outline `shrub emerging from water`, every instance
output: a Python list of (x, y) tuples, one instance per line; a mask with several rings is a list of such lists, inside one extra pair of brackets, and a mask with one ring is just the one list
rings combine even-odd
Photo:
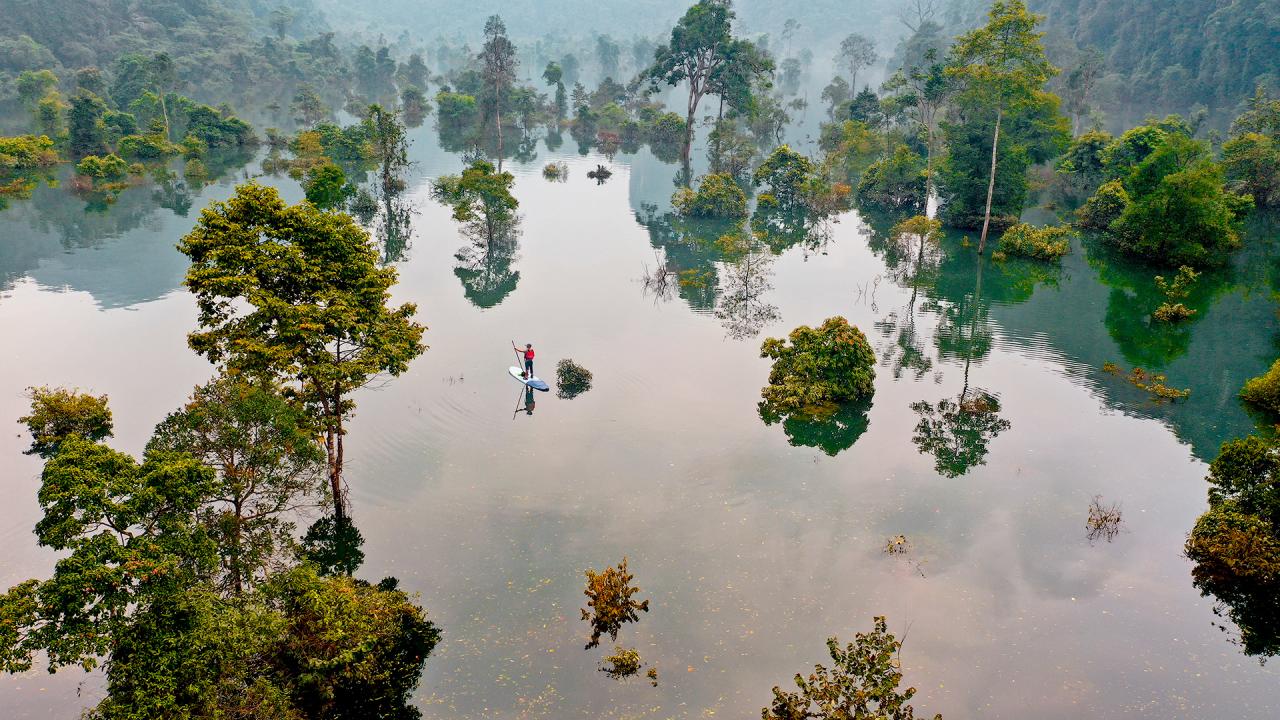
[(918, 210), (925, 206), (925, 159), (905, 145), (899, 144), (893, 154), (875, 162), (864, 172), (857, 186), (857, 196), (860, 201), (878, 208), (893, 211), (909, 209)]
[(550, 162), (545, 165), (541, 173), (545, 179), (555, 181), (563, 181), (568, 178), (569, 170), (568, 165), (563, 162)]
[(999, 250), (1007, 255), (1012, 255), (1047, 261), (1057, 260), (1070, 252), (1070, 239), (1075, 233), (1069, 226), (1059, 226), (1035, 227), (1024, 223), (1013, 226), (1000, 239)]
[(747, 197), (733, 177), (727, 174), (714, 173), (705, 176), (696, 191), (688, 188), (682, 188), (673, 195), (672, 202), (678, 212), (687, 217), (730, 219), (739, 219), (747, 217)]
[(605, 663), (600, 667), (600, 671), (606, 673), (609, 677), (619, 680), (629, 678), (639, 673), (643, 665), (640, 654), (633, 648), (625, 648), (617, 646), (614, 653), (604, 658)]
[(649, 600), (638, 602), (633, 599), (640, 589), (631, 584), (635, 577), (628, 572), (625, 556), (617, 567), (607, 567), (601, 573), (591, 569), (586, 570), (587, 584), (584, 594), (588, 597), (588, 609), (581, 609), (582, 618), (591, 624), (592, 633), (586, 649), (598, 646), (602, 636), (608, 634), (615, 641), (623, 623), (639, 621), (638, 611), (648, 612)]
[(1280, 629), (1274, 621), (1280, 613), (1280, 494), (1275, 491), (1280, 482), (1280, 446), (1272, 439), (1249, 436), (1224, 443), (1218, 457), (1210, 464), (1208, 498), (1210, 509), (1198, 519), (1187, 539), (1184, 552), (1195, 564), (1192, 570), (1194, 584), (1203, 594), (1215, 597), (1219, 603), (1214, 612), (1229, 617), (1238, 627), (1244, 651), (1251, 655), (1273, 655), (1280, 651)]
[(561, 359), (557, 365), (557, 396), (563, 399), (571, 399), (585, 392), (591, 388), (593, 376), (591, 372), (569, 359)]
[(128, 174), (129, 166), (127, 162), (115, 154), (108, 154), (100, 157), (92, 155), (84, 157), (76, 166), (77, 174), (97, 180), (104, 180), (109, 181), (122, 179)]
[(1111, 181), (1101, 185), (1078, 212), (1077, 224), (1082, 228), (1105, 231), (1122, 215), (1129, 204), (1130, 198), (1122, 183), (1118, 181)]
[(26, 169), (52, 166), (58, 162), (58, 155), (54, 148), (54, 142), (47, 136), (24, 135), (13, 137), (0, 137), (0, 169)]
[(1108, 362), (1103, 365), (1103, 371), (1122, 377), (1136, 387), (1145, 391), (1150, 395), (1152, 400), (1158, 403), (1186, 399), (1190, 394), (1190, 389), (1178, 389), (1167, 386), (1167, 376), (1162, 373), (1153, 373), (1137, 366), (1127, 373), (1114, 363)]
[[(875, 617), (872, 632), (857, 634), (854, 642), (842, 648), (836, 637), (827, 639), (827, 647), (833, 664), (831, 668), (817, 664), (807, 679), (798, 674), (794, 677), (798, 692), (785, 692), (775, 685), (772, 704), (762, 710), (762, 720), (869, 720), (880, 719), (909, 720), (915, 717), (913, 708), (909, 703), (916, 693), (914, 687), (898, 690), (903, 677), (898, 660), (903, 643), (888, 631), (885, 617)], [(933, 720), (941, 720), (942, 715), (935, 715)]]
[(1247, 381), (1244, 385), (1240, 393), (1241, 398), (1251, 405), (1274, 415), (1280, 415), (1280, 360), (1277, 360), (1266, 372)]
[(870, 398), (874, 390), (875, 354), (864, 334), (844, 318), (837, 316), (828, 319), (818, 328), (803, 326), (795, 328), (787, 339), (767, 338), (761, 346), (761, 356), (774, 361), (769, 377), (769, 385), (762, 389), (762, 409), (767, 409), (770, 414), (789, 414), (794, 413), (818, 415), (832, 412), (839, 403)]

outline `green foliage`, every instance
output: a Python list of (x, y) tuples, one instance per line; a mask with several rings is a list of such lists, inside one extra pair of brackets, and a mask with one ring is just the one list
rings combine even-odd
[(1055, 261), (1070, 252), (1070, 242), (1075, 233), (1070, 226), (1056, 226), (1036, 227), (1026, 224), (1019, 224), (1012, 227), (1003, 234), (999, 243), (999, 250), (1007, 255), (1011, 255), (1046, 261)]
[(656, 48), (652, 64), (641, 73), (641, 79), (648, 82), (655, 90), (660, 83), (674, 87), (686, 83), (688, 87), (688, 115), (685, 126), (684, 157), (687, 162), (692, 138), (692, 126), (699, 103), (705, 94), (716, 91), (716, 79), (724, 72), (728, 56), (726, 49), (732, 44), (731, 25), (735, 16), (729, 4), (715, 0), (698, 0), (680, 19), (672, 30), (669, 41)]
[(23, 135), (12, 137), (0, 137), (0, 170), (18, 170), (52, 166), (58, 162), (58, 157), (52, 140), (46, 136)]
[(571, 399), (590, 389), (592, 384), (592, 374), (587, 370), (570, 359), (565, 358), (559, 361), (556, 368), (557, 376), (557, 396), (563, 399)]
[(1280, 416), (1280, 360), (1277, 360), (1266, 372), (1259, 376), (1249, 379), (1244, 385), (1240, 393), (1241, 398), (1250, 404), (1273, 415)]
[[(1200, 160), (1187, 169), (1165, 175), (1151, 191), (1143, 196), (1135, 196), (1118, 219), (1111, 224), (1114, 241), (1125, 252), (1162, 264), (1200, 266), (1225, 264), (1229, 252), (1239, 247), (1238, 216), (1252, 204), (1249, 199), (1224, 191), (1222, 167), (1208, 160)], [(1133, 173), (1138, 176), (1158, 156), (1154, 154)]]
[(273, 563), (279, 563), (291, 546), (294, 527), (290, 517), (299, 507), (318, 503), (323, 494), (325, 455), (314, 440), (309, 418), (297, 407), (287, 402), (277, 389), (224, 376), (196, 389), (184, 408), (168, 415), (157, 427), (147, 447), (149, 453), (174, 453), (192, 456), (215, 471), (215, 483), (210, 497), (196, 515), (218, 547), (222, 571), (214, 584), (221, 591), (239, 594), (265, 576)]
[(198, 582), (216, 566), (214, 546), (194, 519), (196, 509), (212, 488), (212, 472), (190, 456), (149, 452), (141, 464), (128, 456), (74, 434), (63, 438), (45, 466), (38, 498), (44, 515), (35, 528), (39, 543), (61, 553), (52, 578), (43, 581), (29, 580), (0, 597), (0, 669), (18, 673), (31, 667), (35, 652), (45, 652), (50, 669), (77, 663), (90, 670), (128, 633), (132, 616), (159, 598), (170, 596)]
[(157, 160), (177, 154), (181, 151), (179, 147), (167, 141), (162, 134), (134, 135), (123, 136), (119, 143), (120, 154), (124, 157), (132, 159)]
[(379, 254), (366, 233), (347, 215), (322, 212), (309, 202), (287, 207), (274, 189), (250, 183), (240, 185), (228, 201), (211, 203), (178, 248), (192, 259), (185, 283), (197, 300), (200, 329), (188, 335), (191, 348), (229, 371), (288, 383), (287, 392), (302, 402), (325, 437), (332, 497), (337, 515), (343, 515), (342, 482), (344, 420), (354, 407), (349, 395), (379, 373), (398, 375), (426, 348), (420, 343), (424, 328), (412, 320), (416, 307), (411, 304), (387, 307), (397, 271), (379, 265)]
[(77, 157), (102, 153), (106, 150), (106, 129), (102, 119), (108, 110), (102, 99), (87, 91), (81, 90), (71, 97), (71, 105), (68, 115), (69, 148), (72, 154)]
[(32, 437), (31, 447), (25, 452), (47, 459), (55, 455), (63, 441), (72, 436), (95, 442), (111, 436), (113, 432), (113, 422), (106, 395), (94, 396), (63, 388), (42, 387), (29, 388), (28, 395), (31, 402), (30, 414), (20, 417), (18, 421), (25, 424)]
[(1186, 542), (1185, 553), (1195, 564), (1192, 573), (1195, 584), (1203, 594), (1215, 596), (1220, 604), (1219, 613), (1229, 616), (1239, 629), (1241, 642), (1247, 654), (1273, 655), (1280, 651), (1280, 632), (1275, 618), (1280, 617), (1280, 524), (1280, 453), (1275, 440), (1249, 436), (1224, 443), (1218, 456), (1210, 465), (1208, 498), (1210, 509), (1198, 519)]
[(839, 123), (822, 124), (818, 146), (826, 153), (822, 165), (826, 177), (852, 185), (857, 183), (861, 175), (876, 159), (883, 147), (883, 143), (865, 123), (852, 120), (846, 120)]
[(1275, 138), (1257, 133), (1247, 133), (1229, 139), (1222, 147), (1222, 160), (1226, 181), (1233, 191), (1250, 195), (1258, 207), (1270, 207), (1280, 201), (1280, 145)]
[(747, 196), (731, 175), (720, 173), (713, 173), (704, 176), (696, 191), (686, 188), (679, 189), (672, 197), (672, 204), (679, 213), (687, 217), (727, 219), (738, 219), (747, 217)]
[(332, 210), (341, 209), (354, 191), (347, 183), (345, 174), (340, 167), (330, 162), (308, 168), (303, 185), (307, 200), (322, 210)]
[[(1051, 159), (1065, 149), (1070, 139), (1068, 120), (1059, 112), (1059, 99), (1048, 93), (1036, 91), (1005, 107), (1001, 123), (1001, 138), (997, 150), (996, 180), (992, 200), (992, 223), (994, 227), (1007, 227), (1016, 223), (1024, 208), (1027, 196), (1027, 172), (1031, 166)], [(939, 196), (943, 204), (941, 213), (945, 223), (955, 227), (976, 228), (982, 225), (987, 195), (996, 112), (989, 93), (970, 90), (959, 94), (955, 100), (961, 111), (955, 121), (941, 123), (948, 153), (938, 169)]]
[(1103, 183), (1078, 211), (1077, 224), (1083, 228), (1107, 231), (1124, 213), (1130, 202), (1129, 195), (1120, 181), (1115, 180)]
[(475, 96), (441, 90), (436, 96), (437, 117), (443, 127), (463, 128), (473, 126), (479, 117), (479, 109)]
[(1093, 130), (1076, 137), (1063, 155), (1056, 164), (1057, 173), (1071, 176), (1074, 184), (1081, 188), (1094, 189), (1105, 180), (1106, 166), (1103, 159), (1106, 151), (1113, 141), (1112, 135), (1103, 131)]
[[(781, 145), (771, 153), (752, 175), (752, 184), (758, 188), (767, 184), (769, 194), (785, 209), (793, 209), (802, 205), (805, 187), (815, 177), (816, 167), (813, 162), (803, 155), (793, 150), (787, 145)], [(705, 180), (699, 192), (706, 186)]]
[(163, 599), (141, 612), (115, 650), (107, 671), (108, 695), (88, 716), (96, 720), (139, 720), (158, 717), (238, 717), (252, 720), (322, 718), (353, 720), (372, 717), (407, 720), (421, 716), (409, 701), (427, 657), (439, 641), (440, 633), (408, 596), (386, 584), (374, 585), (344, 577), (322, 577), (305, 565), (277, 575), (251, 598), (231, 603), (198, 587)]
[[(794, 679), (798, 691), (787, 693), (775, 685), (771, 706), (762, 710), (762, 720), (912, 720), (915, 716), (913, 707), (909, 704), (916, 692), (914, 687), (898, 690), (903, 678), (899, 661), (902, 642), (888, 632), (885, 617), (875, 617), (872, 632), (855, 634), (855, 641), (842, 648), (837, 638), (829, 638), (826, 643), (832, 662), (831, 669), (819, 664), (807, 678), (797, 673)], [(935, 715), (933, 720), (941, 720), (942, 715)]]
[(898, 144), (892, 153), (869, 166), (863, 174), (857, 186), (857, 198), (861, 202), (877, 208), (893, 212), (922, 209), (925, 203), (925, 159), (904, 144)]
[(469, 237), (491, 243), (501, 240), (511, 234), (519, 220), (516, 213), (519, 203), (510, 191), (514, 184), (514, 176), (508, 172), (497, 172), (492, 164), (483, 160), (476, 160), (462, 174), (442, 176), (432, 181), (432, 195), (437, 201), (452, 207), (454, 219), (463, 224), (464, 231)]
[(122, 179), (128, 174), (129, 166), (125, 160), (114, 154), (108, 154), (101, 157), (90, 155), (83, 158), (76, 165), (77, 174), (97, 180), (113, 181)]
[(608, 634), (615, 641), (622, 625), (628, 622), (637, 622), (641, 611), (648, 612), (649, 600), (637, 601), (633, 598), (641, 590), (631, 584), (635, 577), (628, 572), (627, 561), (625, 556), (617, 567), (606, 567), (601, 573), (589, 568), (585, 572), (587, 583), (584, 593), (588, 598), (588, 609), (581, 609), (582, 619), (590, 623), (592, 631), (586, 650), (598, 646), (602, 636)]
[(209, 148), (240, 147), (255, 144), (257, 140), (250, 125), (242, 120), (233, 116), (224, 117), (214, 108), (205, 105), (193, 104), (187, 111), (186, 136), (197, 138)]
[(863, 333), (842, 317), (827, 318), (820, 327), (799, 326), (790, 333), (787, 339), (767, 338), (761, 346), (761, 356), (773, 360), (768, 385), (762, 389), (762, 408), (779, 415), (802, 414), (816, 415), (830, 412), (841, 403), (870, 398), (874, 390), (875, 354)]

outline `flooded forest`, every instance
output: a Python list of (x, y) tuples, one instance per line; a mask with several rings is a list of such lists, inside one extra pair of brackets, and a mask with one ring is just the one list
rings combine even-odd
[(484, 0), (462, 5), (434, 0), (0, 0), (0, 540), (0, 718), (341, 720), (762, 717), (767, 720), (1279, 717), (1280, 710), (1280, 452), (1280, 0), (867, 0)]

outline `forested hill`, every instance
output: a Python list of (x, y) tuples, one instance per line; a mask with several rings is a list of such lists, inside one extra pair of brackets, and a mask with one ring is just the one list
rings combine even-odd
[[(1045, 16), (1051, 59), (1070, 69), (1067, 58), (1053, 57), (1055, 50), (1096, 48), (1104, 54), (1106, 72), (1123, 85), (1113, 91), (1153, 111), (1185, 109), (1197, 103), (1226, 110), (1251, 94), (1260, 81), (1273, 88), (1280, 87), (1280, 0), (1029, 0), (1030, 9)], [(975, 24), (988, 3), (966, 0), (970, 17), (965, 19)]]
[(312, 36), (325, 28), (323, 16), (315, 10), (313, 0), (0, 0), (0, 69), (17, 70), (44, 68), (59, 65), (69, 68), (107, 65), (125, 53), (170, 51), (180, 63), (183, 56), (197, 56), (203, 52), (221, 55), (256, 42), (263, 36), (275, 33), (283, 21), (283, 31), (296, 37)]

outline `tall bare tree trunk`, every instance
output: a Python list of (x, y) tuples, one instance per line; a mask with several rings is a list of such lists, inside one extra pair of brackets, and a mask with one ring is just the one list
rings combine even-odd
[(1002, 107), (997, 107), (997, 117), (993, 139), (988, 190), (986, 200), (983, 225), (978, 248), (978, 254), (983, 255), (986, 241), (988, 236), (996, 175), (997, 163), (997, 153), (1002, 117)]

